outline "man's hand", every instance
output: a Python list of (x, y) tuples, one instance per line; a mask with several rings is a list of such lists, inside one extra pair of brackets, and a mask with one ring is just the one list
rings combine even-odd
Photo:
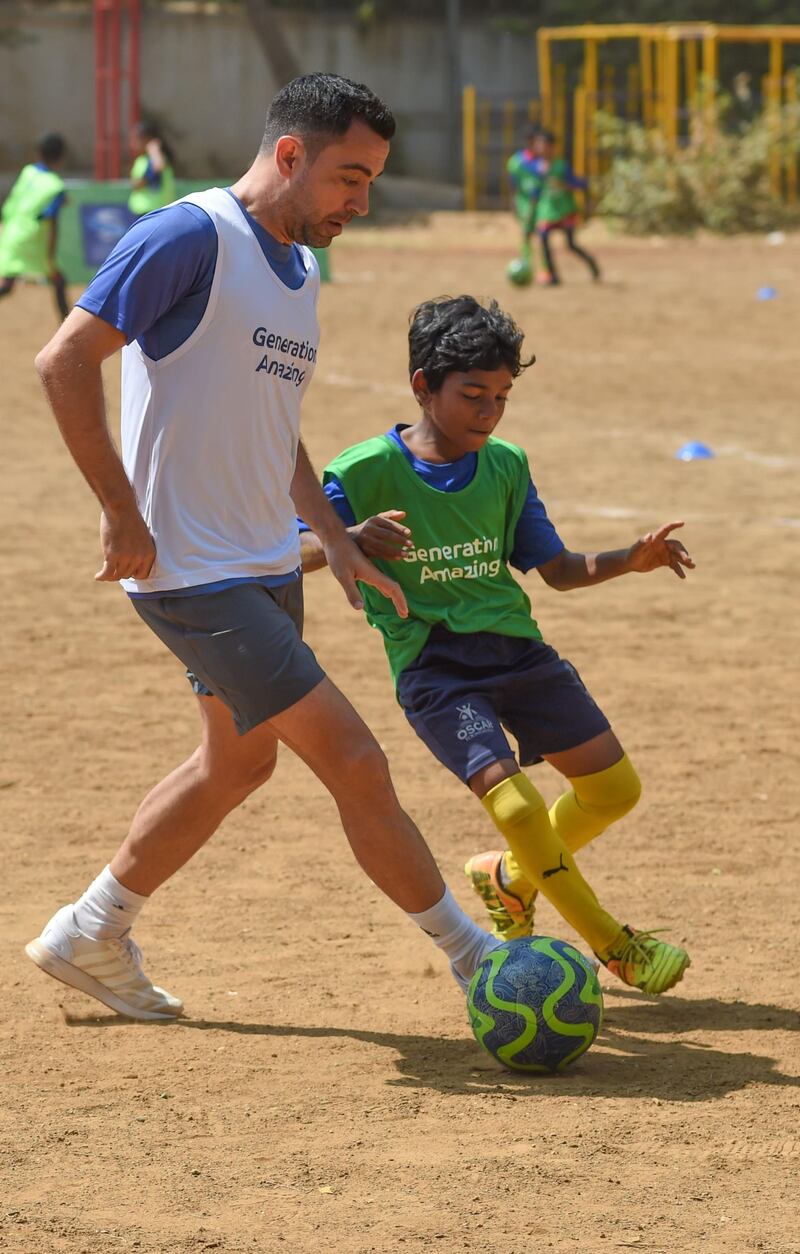
[(351, 605), (358, 610), (363, 609), (363, 602), (357, 586), (359, 580), (372, 586), (392, 601), (398, 614), (404, 618), (408, 616), (407, 604), (402, 590), (396, 582), (378, 570), (364, 555), (351, 537), (345, 532), (323, 546), (328, 565), (335, 578), (340, 582)]
[(628, 557), (628, 569), (633, 572), (646, 573), (664, 566), (669, 566), (679, 578), (686, 579), (684, 568), (695, 569), (695, 563), (688, 553), (681, 541), (667, 538), (670, 533), (684, 525), (682, 520), (663, 525), (657, 532), (647, 534), (631, 546)]
[(397, 560), (403, 557), (406, 551), (413, 548), (413, 542), (409, 528), (401, 524), (400, 520), (405, 518), (405, 511), (390, 510), (369, 518), (356, 526), (348, 528), (348, 532), (353, 538), (363, 554), (370, 558), (379, 558), (387, 560)]
[(100, 536), (104, 560), (103, 566), (95, 575), (96, 581), (118, 581), (125, 578), (146, 579), (151, 570), (156, 556), (155, 542), (137, 508), (120, 513), (111, 514), (104, 510), (101, 515)]

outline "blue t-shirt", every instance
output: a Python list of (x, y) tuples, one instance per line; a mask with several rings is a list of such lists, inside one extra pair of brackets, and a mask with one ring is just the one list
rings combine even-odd
[[(136, 339), (146, 356), (158, 361), (177, 349), (193, 334), (205, 314), (216, 264), (218, 246), (216, 229), (209, 215), (192, 203), (178, 202), (140, 217), (120, 239), (76, 304), (121, 331), (129, 344)], [(298, 246), (281, 244), (248, 213), (239, 199), (229, 190), (257, 239), (267, 261), (280, 280), (291, 290), (300, 289), (307, 274)], [(152, 599), (161, 596), (197, 596), (252, 582), (274, 588), (298, 578), (300, 570), (281, 576), (240, 577), (163, 593), (129, 593), (133, 598)]]
[[(146, 356), (159, 361), (182, 345), (200, 324), (207, 306), (217, 258), (217, 232), (211, 219), (199, 205), (177, 202), (140, 217), (121, 238), (77, 302), (78, 306), (97, 316), (125, 334), (128, 344), (136, 339)], [(239, 200), (229, 192), (240, 208), (273, 271), (290, 290), (302, 288), (306, 272), (298, 246), (282, 244), (271, 235), (246, 211)]]
[[(525, 573), (551, 560), (559, 554), (565, 547), (548, 516), (531, 480), (526, 500), (515, 530), (514, 548), (509, 560), (511, 565)], [(450, 463), (433, 463), (416, 458), (403, 441), (400, 434), (409, 424), (398, 424), (386, 433), (399, 447), (415, 471), (432, 488), (446, 492), (456, 492), (466, 487), (476, 473), (478, 456), (474, 451)], [(334, 475), (325, 486), (325, 492), (345, 526), (355, 526), (356, 517), (340, 481)], [(298, 520), (301, 532), (311, 530), (302, 520)], [(387, 502), (387, 509), (395, 507), (394, 503)]]

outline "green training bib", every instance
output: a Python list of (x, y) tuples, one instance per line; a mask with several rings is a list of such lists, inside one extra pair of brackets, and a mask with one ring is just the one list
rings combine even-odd
[(358, 522), (389, 509), (404, 510), (415, 546), (402, 560), (376, 561), (376, 565), (400, 584), (407, 598), (409, 617), (401, 620), (392, 603), (375, 589), (362, 584), (367, 619), (383, 636), (393, 680), (419, 655), (433, 626), (439, 624), (456, 633), (487, 631), (515, 637), (541, 639), (527, 595), (512, 576), (506, 564), (513, 549), (516, 526), (526, 499), (530, 477), (525, 451), (492, 436), (477, 456), (477, 470), (471, 482), (458, 492), (442, 492), (426, 484), (391, 438), (383, 434), (347, 449), (324, 469), (323, 483), (335, 476), (341, 483)]

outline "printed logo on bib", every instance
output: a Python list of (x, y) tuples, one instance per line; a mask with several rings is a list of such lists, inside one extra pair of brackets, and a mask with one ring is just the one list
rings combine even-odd
[(502, 551), (499, 537), (475, 536), (468, 540), (450, 545), (445, 544), (428, 547), (413, 548), (402, 554), (405, 563), (420, 563), (419, 576), (420, 585), (432, 580), (445, 583), (460, 579), (477, 579), (487, 577), (494, 578), (499, 574), (502, 564), (500, 558), (494, 555)]
[(456, 706), (459, 718), (459, 724), (456, 735), (461, 741), (470, 741), (476, 736), (494, 729), (492, 721), (476, 712), (469, 703)]
[(273, 375), (300, 387), (306, 376), (306, 367), (298, 362), (314, 364), (317, 358), (317, 350), (308, 340), (299, 341), (270, 331), (260, 325), (253, 332), (252, 341), (257, 347), (269, 349), (260, 359), (255, 368), (256, 373), (263, 371), (268, 375)]

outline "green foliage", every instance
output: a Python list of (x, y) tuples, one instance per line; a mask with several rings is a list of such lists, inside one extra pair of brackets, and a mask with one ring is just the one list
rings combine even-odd
[(776, 154), (782, 166), (800, 156), (800, 110), (797, 105), (786, 105), (772, 117), (765, 113), (732, 130), (725, 128), (731, 102), (724, 99), (718, 102), (716, 126), (704, 126), (699, 112), (692, 120), (688, 139), (672, 153), (660, 132), (602, 114), (596, 117), (601, 147), (612, 154), (611, 166), (602, 178), (597, 212), (617, 219), (622, 229), (633, 234), (688, 234), (701, 227), (721, 234), (773, 230), (783, 226), (800, 224), (800, 205), (790, 205), (774, 194), (770, 170)]

